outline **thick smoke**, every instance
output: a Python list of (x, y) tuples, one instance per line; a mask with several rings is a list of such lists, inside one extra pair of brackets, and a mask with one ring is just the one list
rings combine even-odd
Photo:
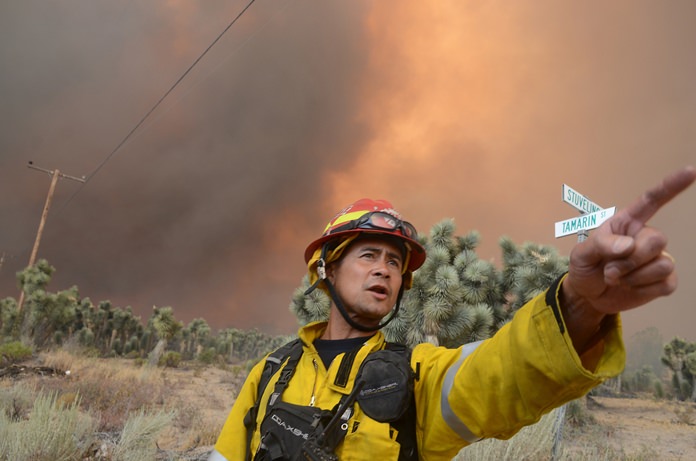
[[(39, 254), (57, 267), (53, 290), (75, 285), (95, 302), (106, 298), (148, 317), (151, 306), (171, 305), (181, 320), (203, 317), (216, 328), (232, 326), (288, 333), (297, 325), (286, 307), (304, 272), (302, 252), (336, 210), (362, 196), (390, 199), (423, 232), (442, 218), (454, 216), (461, 234), (476, 228), (483, 236), (480, 256), (499, 260), (498, 237), (556, 245), (567, 254), (575, 239), (553, 240), (553, 223), (576, 215), (561, 199), (561, 185), (565, 182), (604, 206), (625, 205), (669, 171), (696, 161), (693, 123), (696, 100), (695, 6), (688, 2), (661, 4), (645, 1), (586, 6), (547, 1), (503, 6), (462, 2), (256, 2), (118, 152), (102, 164), (115, 147), (244, 6), (247, 2), (169, 2), (122, 4), (107, 1), (47, 3), (30, 0), (0, 4), (1, 59), (0, 190), (0, 296), (16, 296), (15, 273), (27, 263), (50, 178), (25, 167), (27, 161), (76, 176), (97, 172), (84, 187), (65, 179), (59, 182)], [(694, 311), (696, 252), (688, 239), (695, 227), (691, 189), (652, 221), (668, 232), (683, 282), (677, 294), (624, 318), (629, 333), (653, 324), (669, 335), (693, 336)]]

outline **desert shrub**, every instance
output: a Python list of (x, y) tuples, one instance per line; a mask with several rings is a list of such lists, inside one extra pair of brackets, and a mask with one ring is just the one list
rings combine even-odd
[(62, 345), (66, 339), (66, 336), (64, 332), (60, 331), (55, 331), (57, 332), (54, 332), (52, 336), (53, 336), (52, 340), (54, 344), (58, 346), (63, 346)]
[(0, 460), (14, 461), (19, 460), (46, 461), (52, 460), (69, 461), (77, 459), (83, 459), (85, 453), (92, 443), (92, 422), (90, 418), (78, 410), (78, 400), (69, 405), (60, 404), (55, 393), (40, 394), (34, 402), (32, 410), (27, 419), (11, 420), (4, 412), (0, 413)]
[(135, 350), (132, 350), (125, 354), (125, 358), (132, 359), (137, 359), (141, 358), (139, 351)]
[(652, 367), (646, 365), (633, 372), (625, 372), (623, 376), (622, 385), (622, 391), (635, 392), (650, 392), (654, 391), (655, 383), (659, 381), (652, 368)]
[(662, 383), (663, 382), (657, 381), (654, 384), (654, 394), (657, 399), (661, 399), (661, 400), (666, 398), (666, 394)]
[(170, 425), (175, 416), (175, 412), (171, 411), (159, 411), (152, 413), (142, 410), (140, 410), (129, 417), (125, 423), (117, 444), (112, 451), (112, 461), (149, 461), (154, 459), (157, 452), (156, 439), (161, 432)]
[(36, 396), (36, 392), (25, 385), (16, 384), (6, 389), (3, 389), (0, 393), (0, 413), (4, 414), (11, 422), (14, 422), (26, 418), (30, 411)]
[(116, 338), (113, 342), (112, 346), (112, 350), (110, 352), (114, 354), (115, 355), (122, 355), (124, 349), (119, 338)]
[(0, 366), (15, 363), (19, 363), (32, 357), (32, 348), (19, 341), (13, 341), (0, 345)]
[(132, 336), (126, 343), (122, 352), (128, 356), (132, 354), (137, 354), (135, 355), (140, 356), (140, 342), (138, 336)]
[(212, 364), (215, 360), (217, 355), (216, 350), (215, 348), (211, 347), (204, 350), (198, 355), (197, 360), (203, 363), (208, 364)]
[(594, 425), (598, 422), (590, 413), (587, 408), (587, 399), (591, 397), (587, 397), (585, 398), (577, 399), (567, 403), (566, 406), (566, 420), (572, 427), (582, 427), (590, 425)]
[(675, 421), (681, 424), (692, 425), (696, 425), (696, 410), (694, 405), (688, 404), (677, 404), (673, 409), (674, 413), (676, 417)]
[(173, 351), (166, 351), (160, 358), (158, 362), (158, 366), (172, 368), (176, 368), (180, 365), (181, 361), (181, 354), (177, 352)]

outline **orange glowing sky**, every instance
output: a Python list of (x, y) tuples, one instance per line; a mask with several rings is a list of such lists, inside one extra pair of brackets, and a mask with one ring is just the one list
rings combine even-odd
[[(387, 198), (423, 233), (442, 218), (453, 217), (461, 234), (477, 229), (481, 234), (480, 257), (500, 261), (499, 237), (554, 245), (567, 255), (575, 238), (553, 239), (553, 223), (577, 214), (560, 200), (563, 182), (605, 206), (624, 206), (672, 170), (696, 162), (696, 27), (696, 4), (685, 2), (618, 1), (607, 4), (562, 3), (548, 0), (529, 2), (314, 2), (255, 2), (137, 133), (72, 200), (76, 185), (60, 182), (40, 253), (56, 267), (55, 290), (75, 284), (94, 301), (109, 299), (146, 317), (153, 305), (171, 305), (180, 319), (206, 318), (213, 327), (259, 328), (274, 333), (292, 333), (297, 323), (288, 310), (289, 298), (304, 274), (303, 250), (338, 209), (360, 197)], [(26, 264), (48, 185), (45, 177), (25, 169), (26, 160), (78, 176), (93, 170), (248, 2), (214, 0), (203, 3), (176, 1), (121, 5), (102, 0), (85, 9), (78, 0), (49, 4), (30, 0), (0, 4), (0, 56), (6, 64), (0, 85), (4, 100), (0, 139), (0, 252), (7, 256), (0, 270), (0, 297), (15, 296), (14, 273)], [(668, 233), (682, 281), (677, 294), (624, 317), (627, 334), (656, 325), (667, 339), (675, 334), (696, 340), (692, 325), (696, 324), (696, 246), (690, 241), (696, 228), (692, 188), (652, 220)]]
[[(379, 128), (352, 168), (328, 176), (334, 209), (354, 199), (356, 193), (378, 197), (395, 197), (408, 217), (415, 215), (429, 225), (444, 217), (454, 216), (462, 232), (475, 229), (483, 230), (482, 256), (498, 259), (497, 238), (503, 235), (554, 245), (568, 253), (575, 238), (553, 240), (552, 222), (573, 217), (574, 209), (560, 203), (560, 187), (565, 181), (607, 206), (626, 204), (672, 169), (696, 160), (690, 119), (696, 107), (670, 100), (680, 88), (670, 88), (666, 95), (652, 85), (667, 80), (680, 83), (683, 96), (693, 103), (695, 86), (685, 79), (694, 75), (694, 58), (674, 71), (688, 71), (681, 75), (664, 75), (648, 63), (664, 61), (663, 52), (673, 53), (675, 62), (691, 52), (688, 40), (677, 44), (678, 32), (665, 39), (667, 23), (655, 23), (656, 17), (665, 21), (671, 12), (608, 9), (617, 16), (602, 18), (581, 6), (519, 3), (500, 5), (489, 3), (474, 7), (457, 2), (440, 2), (436, 5), (413, 2), (406, 8), (393, 9), (389, 4), (377, 3), (369, 16), (371, 71), (365, 89), (363, 117)], [(669, 301), (658, 301), (656, 309), (627, 314), (627, 328), (640, 329), (663, 317), (659, 309), (672, 309), (667, 318), (683, 316), (696, 322), (696, 314), (688, 292), (694, 275), (694, 252), (686, 241), (694, 228), (694, 213), (688, 197), (681, 197), (657, 220), (672, 228), (680, 251), (687, 251), (687, 260), (680, 264), (688, 285)], [(674, 216), (679, 216), (683, 224), (675, 226)], [(675, 124), (664, 124), (668, 115)], [(648, 111), (634, 111), (643, 105)]]

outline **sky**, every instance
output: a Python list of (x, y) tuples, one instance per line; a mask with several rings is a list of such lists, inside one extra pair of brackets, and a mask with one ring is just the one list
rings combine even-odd
[[(58, 181), (37, 255), (57, 268), (49, 289), (56, 291), (75, 286), (95, 303), (106, 299), (147, 319), (153, 306), (171, 306), (180, 321), (203, 317), (214, 328), (257, 328), (272, 334), (292, 334), (299, 324), (289, 310), (290, 297), (305, 273), (303, 252), (337, 210), (362, 197), (386, 199), (423, 233), (445, 218), (454, 218), (458, 233), (480, 232), (479, 257), (501, 264), (500, 238), (551, 245), (567, 256), (577, 237), (554, 238), (554, 223), (579, 214), (561, 200), (564, 183), (603, 206), (625, 206), (669, 173), (696, 160), (696, 3), (689, 1), (556, 2), (551, 0), (467, 2), (258, 0), (220, 37), (249, 2), (165, 0), (146, 2), (9, 0), (0, 3), (0, 298), (18, 296), (15, 274), (27, 265), (52, 177), (27, 167), (27, 163), (88, 180), (83, 184), (66, 178)], [(673, 295), (622, 316), (627, 336), (654, 325), (666, 339), (677, 336), (696, 341), (696, 223), (694, 186), (675, 199), (649, 222), (667, 233), (682, 283)]]

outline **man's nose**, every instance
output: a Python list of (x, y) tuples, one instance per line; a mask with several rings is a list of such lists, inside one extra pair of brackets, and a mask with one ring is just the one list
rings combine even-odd
[(388, 262), (386, 258), (378, 258), (375, 263), (372, 269), (373, 274), (378, 276), (389, 277), (389, 271)]

